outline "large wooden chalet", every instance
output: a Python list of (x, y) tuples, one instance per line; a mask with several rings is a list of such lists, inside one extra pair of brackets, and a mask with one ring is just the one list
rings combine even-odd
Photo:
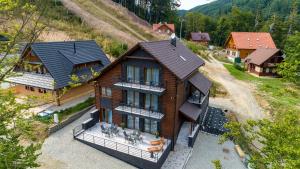
[(200, 114), (205, 114), (208, 108), (209, 96), (209, 90), (211, 86), (211, 82), (199, 72), (199, 68), (204, 65), (204, 61), (188, 49), (181, 43), (175, 40), (164, 40), (166, 41), (144, 42), (140, 42), (125, 54), (103, 70), (95, 83), (96, 99), (96, 106), (100, 111), (100, 121), (119, 124), (124, 123), (127, 128), (137, 129), (145, 132), (154, 133), (158, 132), (160, 136), (170, 139), (175, 144), (181, 126), (184, 121), (190, 122), (191, 126), (190, 135), (195, 130), (200, 128), (197, 127), (201, 123)]
[[(100, 72), (104, 67), (111, 63), (109, 60), (101, 49), (96, 43), (95, 41), (70, 41), (66, 42), (44, 42), (34, 43), (27, 46), (21, 55), (22, 64), (18, 65), (13, 71), (18, 75), (5, 79), (13, 85), (16, 92), (22, 95), (29, 95), (42, 96), (46, 94), (50, 94), (49, 100), (56, 101), (57, 105), (58, 105), (88, 93), (93, 93), (93, 85), (88, 83), (93, 77), (93, 73), (91, 69), (96, 72)], [(64, 92), (63, 88), (68, 88), (72, 83), (77, 85), (67, 91), (69, 92)], [(70, 77), (74, 75), (77, 79), (76, 81)]]
[(270, 34), (271, 33), (261, 32), (231, 32), (225, 43), (226, 52), (228, 58), (234, 60), (234, 58), (238, 58), (239, 57), (242, 59), (244, 59), (254, 51), (259, 48), (276, 49), (276, 46)]

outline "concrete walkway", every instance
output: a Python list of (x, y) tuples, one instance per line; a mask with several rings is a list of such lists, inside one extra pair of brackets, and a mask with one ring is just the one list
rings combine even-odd
[(42, 154), (38, 159), (38, 162), (41, 164), (40, 169), (133, 169), (134, 167), (124, 162), (110, 156), (89, 146), (79, 142), (73, 139), (72, 133), (72, 129), (76, 126), (80, 125), (85, 119), (89, 118), (89, 113), (86, 113), (84, 116), (47, 138), (44, 143), (41, 150)]
[(234, 145), (232, 141), (228, 141), (223, 144), (218, 144), (219, 138), (219, 136), (215, 136), (207, 133), (199, 132), (199, 134), (193, 148), (193, 153), (186, 166), (186, 169), (215, 169), (214, 165), (212, 163), (213, 160), (220, 160), (223, 168), (221, 169), (246, 169), (241, 161), (239, 157), (234, 149)]
[(180, 169), (184, 168), (187, 162), (190, 157), (192, 152), (192, 148), (188, 147), (188, 138), (189, 128), (189, 124), (185, 122), (182, 126), (180, 130), (176, 144), (174, 148), (174, 151), (171, 151), (168, 157), (162, 167), (162, 169)]

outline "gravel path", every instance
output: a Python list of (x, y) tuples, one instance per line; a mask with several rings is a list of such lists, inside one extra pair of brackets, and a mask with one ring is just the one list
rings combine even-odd
[(84, 116), (47, 138), (44, 143), (41, 149), (42, 153), (38, 160), (41, 165), (40, 169), (133, 169), (134, 167), (128, 164), (110, 156), (89, 146), (79, 142), (80, 141), (73, 140), (72, 129), (76, 126), (80, 125), (83, 121), (89, 117), (89, 113), (86, 113)]
[(215, 168), (211, 161), (214, 160), (220, 160), (222, 165), (223, 169), (246, 169), (234, 149), (234, 145), (232, 141), (228, 141), (223, 144), (218, 144), (219, 137), (213, 135), (200, 132), (194, 145), (193, 152), (191, 157), (188, 162), (186, 166), (186, 169), (215, 169)]
[(240, 121), (246, 120), (250, 118), (255, 120), (265, 118), (266, 116), (262, 111), (255, 98), (253, 92), (251, 88), (251, 84), (248, 84), (242, 81), (235, 79), (219, 61), (211, 57), (211, 60), (206, 62), (204, 69), (208, 74), (209, 77), (218, 82), (222, 84), (229, 93), (229, 98), (222, 98), (210, 99), (210, 104), (217, 107), (224, 108), (231, 110), (237, 113), (237, 115)]

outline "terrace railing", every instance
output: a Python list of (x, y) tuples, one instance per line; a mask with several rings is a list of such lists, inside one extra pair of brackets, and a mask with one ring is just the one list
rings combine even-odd
[(129, 88), (140, 90), (149, 91), (159, 93), (163, 93), (165, 91), (165, 87), (164, 83), (153, 81), (135, 80), (133, 80), (125, 78), (118, 78), (117, 81), (118, 82), (113, 85), (120, 87)]
[[(121, 143), (108, 139), (103, 138), (90, 134), (83, 132), (82, 133), (76, 136), (73, 137), (98, 145), (127, 154), (131, 156), (133, 156), (146, 160), (154, 162), (158, 162), (159, 159), (162, 154), (162, 152), (152, 152), (152, 153), (139, 148), (138, 148)], [(168, 139), (166, 145), (169, 146), (170, 142)]]
[(148, 109), (136, 106), (134, 106), (124, 103), (119, 103), (119, 104), (115, 109), (115, 110), (120, 111), (124, 113), (130, 114), (137, 115), (154, 119), (161, 120), (164, 116), (164, 114), (160, 112), (162, 111), (157, 110), (153, 110), (155, 109), (151, 107), (149, 108)]

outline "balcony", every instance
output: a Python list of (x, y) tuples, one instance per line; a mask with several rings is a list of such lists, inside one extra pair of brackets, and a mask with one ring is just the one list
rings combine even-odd
[(208, 97), (208, 95), (203, 96), (202, 94), (202, 96), (198, 93), (199, 94), (193, 93), (192, 96), (191, 95), (188, 99), (188, 102), (199, 105), (202, 105), (204, 102)]
[(164, 114), (158, 111), (155, 111), (150, 108), (151, 109), (145, 109), (138, 107), (131, 106), (126, 104), (121, 104), (115, 108), (115, 110), (123, 114), (125, 114), (147, 118), (159, 121), (164, 117)]
[(137, 91), (147, 93), (155, 94), (160, 96), (161, 95), (165, 92), (165, 89), (163, 84), (161, 83), (154, 82), (136, 81), (136, 80), (134, 81), (130, 80), (118, 79), (118, 82), (114, 84), (114, 86), (123, 89), (128, 89)]
[[(95, 123), (92, 127), (84, 129), (82, 126), (78, 126), (73, 129), (73, 138), (81, 142), (99, 150), (112, 156), (126, 162), (139, 168), (151, 169), (154, 168), (160, 168), (166, 159), (170, 151), (171, 147), (171, 140), (166, 139), (162, 138), (158, 138), (152, 134), (140, 132), (140, 136), (141, 140), (131, 142), (127, 140), (124, 133), (130, 136), (136, 131), (129, 129), (123, 129), (117, 126), (117, 133), (112, 134), (108, 134), (101, 129), (101, 125), (107, 129), (111, 128), (111, 124), (101, 123)], [(165, 140), (160, 150), (152, 151), (153, 147), (160, 147), (156, 145), (153, 145), (153, 141), (161, 140), (161, 139)]]
[(6, 79), (4, 80), (11, 83), (18, 84), (26, 85), (36, 87), (53, 90), (54, 89), (54, 85), (55, 83), (53, 77), (49, 74), (48, 73), (44, 74), (40, 74), (32, 72), (14, 72), (16, 73), (15, 76), (9, 77)]

